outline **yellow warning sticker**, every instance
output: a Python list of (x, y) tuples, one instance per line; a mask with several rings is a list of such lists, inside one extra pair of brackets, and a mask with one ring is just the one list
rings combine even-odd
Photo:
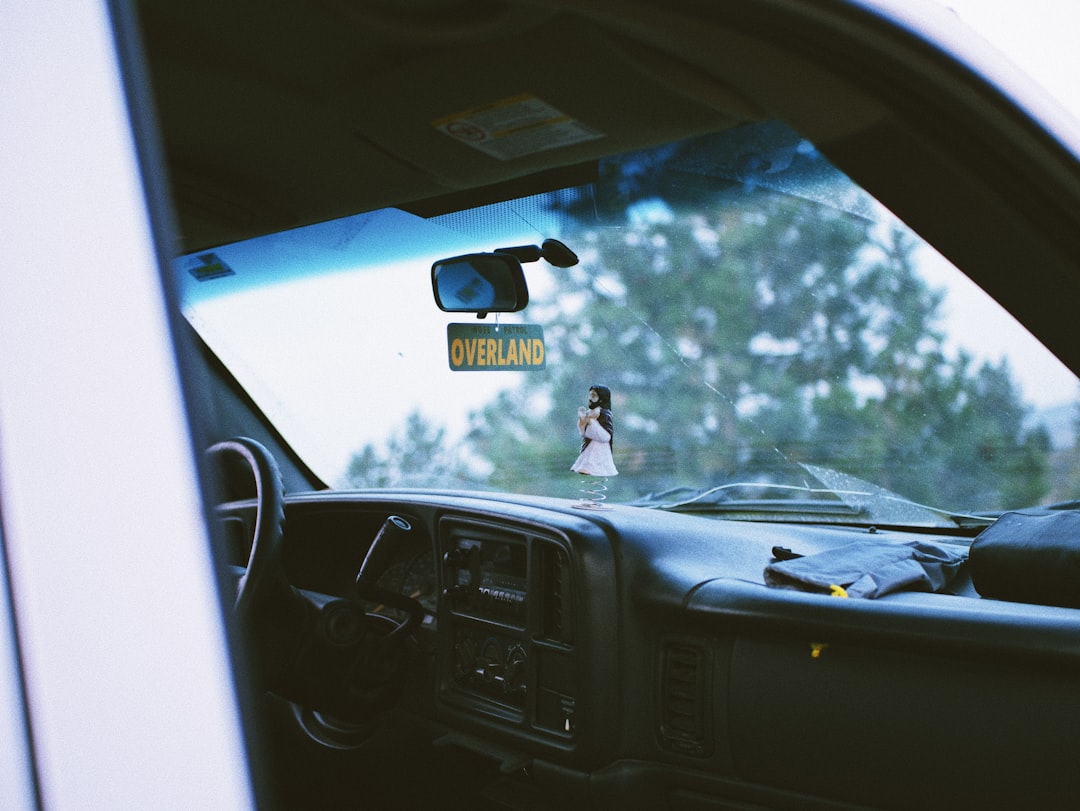
[(500, 160), (508, 160), (555, 148), (601, 138), (603, 134), (529, 94), (521, 94), (434, 121), (432, 126), (453, 138)]

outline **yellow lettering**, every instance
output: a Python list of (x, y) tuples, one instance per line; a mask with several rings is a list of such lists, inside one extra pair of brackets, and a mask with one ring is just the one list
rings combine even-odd
[(451, 325), (463, 327), (458, 331), (448, 330), (448, 349), (450, 366), (455, 371), (484, 368), (495, 369), (521, 369), (540, 368), (544, 366), (545, 350), (543, 337), (533, 337), (529, 334), (533, 330), (520, 327), (484, 334), (484, 328), (478, 327), (466, 328), (462, 325)]

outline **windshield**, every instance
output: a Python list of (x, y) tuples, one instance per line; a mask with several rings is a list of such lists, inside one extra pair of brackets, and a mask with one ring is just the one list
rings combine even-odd
[[(331, 487), (446, 487), (579, 498), (580, 491), (604, 489), (607, 500), (724, 513), (720, 505), (742, 504), (738, 518), (753, 517), (755, 504), (791, 501), (783, 520), (822, 520), (840, 504), (887, 493), (892, 523), (925, 523), (929, 512), (980, 514), (1080, 497), (1077, 378), (986, 295), (789, 128), (766, 122), (605, 160), (588, 183), (428, 219), (396, 208), (372, 212), (184, 256), (177, 261), (185, 316), (306, 463)], [(542, 260), (524, 264), (530, 302), (522, 312), (487, 315), (441, 312), (432, 298), (431, 265), (438, 259), (549, 240), (562, 241), (581, 261), (563, 269)], [(587, 475), (572, 471), (584, 445), (606, 444), (613, 468), (593, 459)], [(598, 387), (611, 395), (605, 419), (580, 417)], [(489, 339), (526, 335), (509, 350)], [(590, 441), (589, 423), (610, 429)]]

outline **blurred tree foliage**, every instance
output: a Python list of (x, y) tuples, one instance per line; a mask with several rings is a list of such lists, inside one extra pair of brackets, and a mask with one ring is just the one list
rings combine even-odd
[(1080, 402), (1074, 409), (1072, 416), (1072, 433), (1074, 440), (1071, 446), (1055, 450), (1051, 457), (1051, 475), (1052, 488), (1049, 498), (1050, 502), (1075, 502), (1080, 504)]
[(475, 477), (471, 474), (467, 463), (446, 440), (446, 429), (430, 424), (418, 411), (407, 415), (403, 429), (390, 438), (383, 453), (379, 452), (374, 445), (369, 443), (359, 452), (352, 456), (345, 475), (345, 484), (354, 487), (462, 487), (475, 483)]
[[(529, 319), (544, 324), (548, 367), (473, 415), (467, 450), (483, 467), (449, 459), (438, 431), (416, 417), (382, 458), (370, 446), (354, 458), (348, 478), (353, 485), (426, 480), (573, 497), (577, 482), (568, 469), (577, 451), (576, 409), (594, 383), (611, 387), (615, 420), (614, 455), (621, 474), (610, 482), (614, 497), (626, 499), (678, 486), (711, 486), (734, 480), (792, 481), (802, 460), (862, 478), (916, 501), (959, 510), (1000, 509), (1038, 503), (1050, 490), (1050, 441), (1045, 429), (1025, 429), (1026, 408), (1006, 363), (976, 365), (969, 355), (949, 352), (939, 325), (942, 296), (915, 272), (917, 239), (885, 214), (852, 216), (853, 204), (832, 205), (771, 190), (747, 177), (758, 165), (744, 157), (734, 181), (723, 185), (710, 212), (683, 208), (685, 186), (669, 183), (682, 156), (669, 148), (623, 164), (607, 185), (641, 204), (613, 207), (624, 219), (597, 228), (596, 217), (609, 215), (595, 200), (561, 201), (572, 221), (561, 237), (582, 256), (579, 266), (554, 274), (555, 291), (530, 305)], [(803, 151), (795, 158), (811, 165), (818, 153)]]

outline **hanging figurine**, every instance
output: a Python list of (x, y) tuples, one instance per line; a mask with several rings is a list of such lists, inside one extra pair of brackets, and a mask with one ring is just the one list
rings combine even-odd
[(581, 453), (570, 469), (582, 475), (598, 477), (607, 477), (619, 475), (612, 456), (613, 424), (610, 390), (606, 386), (595, 385), (590, 387), (588, 394), (588, 406), (583, 406), (578, 409), (578, 430), (582, 437)]

